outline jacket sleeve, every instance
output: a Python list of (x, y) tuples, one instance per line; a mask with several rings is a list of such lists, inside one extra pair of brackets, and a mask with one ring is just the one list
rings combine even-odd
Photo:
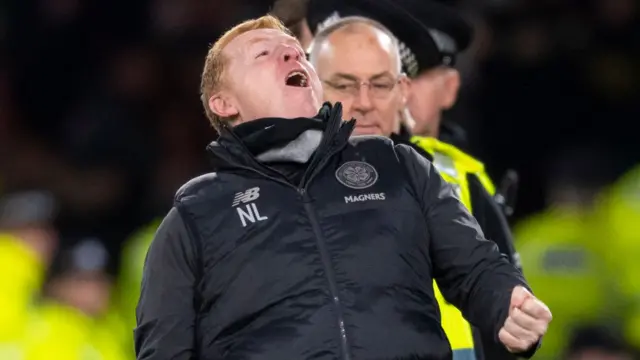
[(471, 202), (473, 205), (473, 215), (477, 220), (487, 239), (496, 243), (500, 252), (508, 257), (508, 260), (522, 272), (519, 255), (514, 247), (513, 238), (508, 222), (502, 209), (475, 175), (469, 174), (468, 181), (471, 198)]
[(456, 198), (450, 185), (445, 182), (429, 161), (420, 156), (412, 149), (404, 145), (397, 145), (396, 149), (400, 160), (404, 165), (426, 220), (430, 236), (429, 246), (434, 276), (446, 300), (460, 309), (465, 318), (484, 333), (490, 334), (499, 343), (498, 334), (508, 315), (512, 290), (516, 285), (522, 285), (528, 288), (521, 273), (502, 256), (494, 243), (486, 240), (477, 222), (460, 201)]
[(145, 262), (140, 297), (136, 311), (137, 327), (134, 332), (137, 360), (146, 360), (167, 359), (184, 360), (196, 358), (195, 339), (195, 327), (196, 313), (195, 308), (197, 272), (197, 252), (178, 209), (174, 207), (163, 220), (150, 246)]

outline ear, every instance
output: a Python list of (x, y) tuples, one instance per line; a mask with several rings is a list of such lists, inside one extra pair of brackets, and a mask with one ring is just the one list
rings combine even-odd
[(445, 109), (450, 109), (456, 102), (461, 83), (460, 75), (458, 71), (454, 69), (446, 69), (444, 75), (443, 87), (442, 92), (442, 107)]
[(237, 107), (231, 99), (221, 92), (220, 92), (213, 95), (209, 98), (208, 105), (212, 112), (220, 117), (225, 118), (229, 118), (234, 117), (238, 115), (239, 111)]
[(411, 91), (411, 80), (404, 74), (402, 74), (399, 80), (399, 88), (401, 93), (402, 99), (402, 106), (406, 108)]

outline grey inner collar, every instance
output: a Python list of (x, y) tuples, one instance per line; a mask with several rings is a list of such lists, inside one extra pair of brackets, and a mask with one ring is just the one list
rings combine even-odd
[(258, 161), (265, 163), (272, 162), (285, 162), (306, 163), (310, 158), (321, 142), (323, 134), (322, 131), (313, 129), (305, 131), (292, 141), (281, 147), (272, 149), (260, 154), (256, 157)]

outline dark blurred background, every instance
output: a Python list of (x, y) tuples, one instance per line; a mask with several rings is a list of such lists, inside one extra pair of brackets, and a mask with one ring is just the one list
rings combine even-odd
[[(222, 32), (243, 19), (262, 15), (268, 8), (257, 0), (120, 0), (98, 1), (68, 0), (9, 0), (0, 2), (0, 194), (11, 194), (33, 190), (51, 197), (57, 206), (47, 215), (28, 213), (23, 216), (51, 229), (57, 245), (48, 250), (55, 266), (49, 267), (50, 278), (67, 268), (99, 270), (111, 279), (119, 275), (127, 242), (168, 211), (177, 188), (190, 178), (208, 171), (205, 147), (216, 136), (205, 117), (199, 101), (199, 78), (207, 48)], [(516, 211), (511, 220), (515, 225), (547, 210), (555, 203), (589, 204), (640, 163), (640, 40), (639, 1), (631, 0), (463, 0), (446, 2), (458, 7), (477, 27), (473, 47), (458, 61), (464, 84), (458, 105), (447, 114), (447, 119), (464, 127), (470, 140), (470, 152), (483, 160), (497, 183), (509, 168), (518, 171), (520, 181)], [(87, 244), (107, 249), (90, 264), (71, 264), (67, 253)], [(640, 202), (640, 183), (635, 201)], [(640, 219), (626, 213), (627, 220)]]
[[(4, 191), (28, 187), (46, 188), (54, 192), (62, 204), (60, 226), (63, 233), (92, 232), (107, 238), (115, 250), (125, 235), (150, 219), (165, 212), (177, 187), (189, 178), (207, 170), (204, 146), (215, 138), (203, 114), (198, 98), (199, 76), (207, 47), (220, 33), (239, 20), (262, 13), (264, 7), (252, 7), (250, 1), (149, 0), (92, 2), (77, 0), (3, 1), (0, 22), (0, 46), (2, 57), (0, 72), (1, 152), (0, 172)], [(560, 0), (486, 0), (450, 2), (470, 14), (477, 24), (475, 47), (460, 61), (465, 86), (461, 102), (448, 117), (464, 126), (472, 143), (471, 152), (483, 159), (496, 180), (510, 167), (521, 174), (521, 187), (515, 220), (543, 208), (547, 177), (560, 156), (578, 146), (594, 148), (607, 161), (592, 161), (603, 181), (611, 181), (640, 159), (636, 123), (640, 117), (640, 29), (636, 0), (600, 0), (582, 1)]]

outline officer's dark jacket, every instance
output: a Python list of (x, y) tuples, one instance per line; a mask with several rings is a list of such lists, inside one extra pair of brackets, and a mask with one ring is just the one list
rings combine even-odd
[(137, 314), (136, 351), (140, 359), (451, 359), (451, 350), (439, 323), (438, 308), (433, 296), (432, 281), (435, 277), (446, 299), (460, 308), (469, 321), (495, 337), (507, 317), (512, 288), (525, 284), (520, 272), (501, 256), (493, 243), (485, 240), (478, 225), (429, 162), (412, 149), (379, 137), (349, 137), (354, 123), (341, 121), (341, 106), (335, 106), (326, 122), (323, 139), (298, 183), (292, 183), (272, 167), (259, 162), (229, 129), (210, 148), (218, 171), (190, 181), (177, 192), (174, 205), (160, 227), (147, 256)]
[[(509, 261), (520, 268), (520, 260), (513, 243), (513, 237), (506, 216), (503, 211), (497, 203), (482, 184), (480, 180), (475, 174), (469, 173), (467, 176), (473, 209), (472, 214), (478, 222), (486, 238), (496, 243), (501, 253), (508, 257)], [(406, 128), (402, 127), (398, 134), (392, 134), (391, 139), (397, 144), (404, 144), (411, 147), (422, 156), (426, 157), (429, 161), (433, 161), (433, 156), (419, 146), (411, 142), (411, 135)]]
[[(472, 214), (479, 224), (486, 238), (494, 242), (500, 251), (512, 264), (520, 269), (519, 257), (513, 244), (513, 237), (505, 215), (500, 207), (484, 186), (476, 174), (468, 173), (467, 178), (472, 207)], [(483, 334), (475, 326), (473, 330), (474, 340), (474, 347), (477, 360), (510, 360), (517, 359), (516, 355), (510, 353), (490, 334)], [(404, 144), (412, 148), (432, 162), (433, 156), (416, 144), (411, 142), (412, 134), (403, 126), (398, 134), (392, 134), (391, 139), (397, 144)], [(453, 127), (448, 127), (446, 133), (451, 135)], [(527, 356), (527, 353), (517, 355)], [(533, 348), (534, 352), (538, 348)], [(447, 139), (451, 137), (448, 134)]]

